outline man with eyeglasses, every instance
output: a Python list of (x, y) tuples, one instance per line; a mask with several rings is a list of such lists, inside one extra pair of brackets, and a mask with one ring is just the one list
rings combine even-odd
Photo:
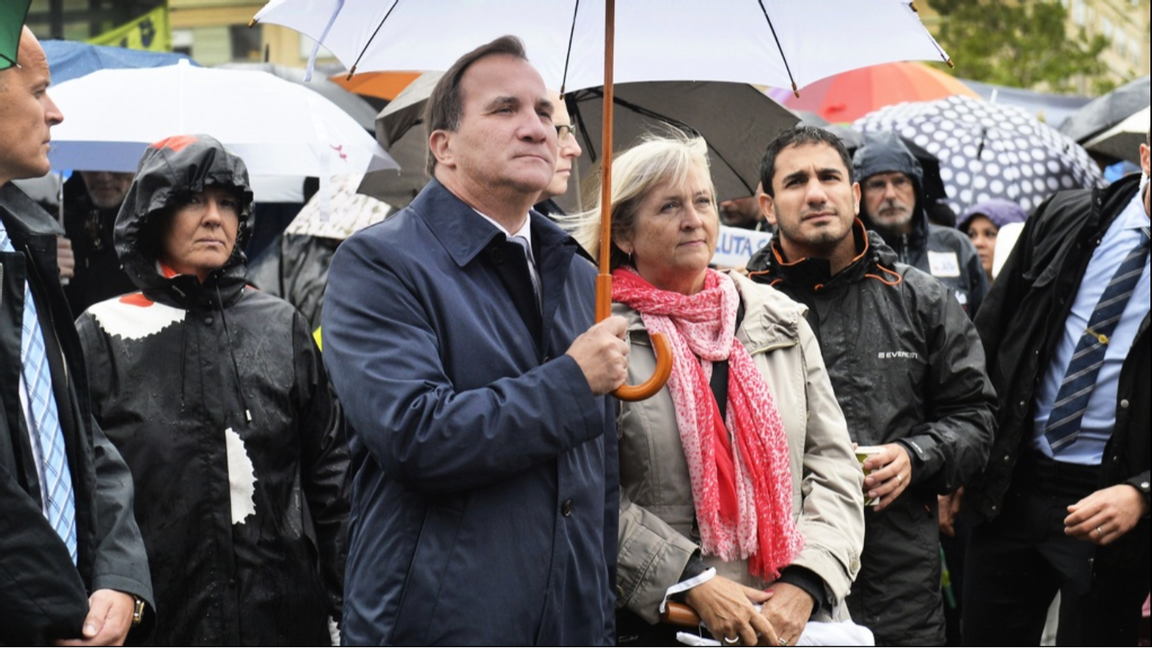
[(897, 254), (899, 261), (932, 275), (951, 290), (970, 317), (974, 317), (988, 289), (988, 283), (978, 254), (967, 237), (954, 229), (930, 224), (922, 189), (923, 171), (919, 162), (894, 132), (866, 133), (864, 145), (857, 150), (853, 158), (854, 174), (860, 183), (862, 195), (860, 217), (867, 229), (876, 231)]
[(354, 466), (342, 639), (348, 645), (609, 645), (615, 640), (614, 583), (618, 518), (618, 488), (614, 406), (606, 396), (627, 377), (623, 317), (594, 324), (595, 266), (572, 237), (530, 207), (559, 175), (555, 103), (515, 37), (502, 37), (460, 58), (439, 81), (426, 106), (432, 180), (406, 209), (346, 239), (334, 256), (323, 310), (324, 360), (347, 417)]

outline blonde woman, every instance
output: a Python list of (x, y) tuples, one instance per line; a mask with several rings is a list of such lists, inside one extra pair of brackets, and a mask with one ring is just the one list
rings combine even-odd
[[(669, 336), (674, 354), (673, 373), (666, 387), (649, 400), (619, 405), (621, 508), (618, 565), (620, 643), (668, 645), (669, 631), (653, 627), (667, 598), (683, 600), (697, 611), (715, 638), (727, 645), (794, 645), (809, 619), (846, 619), (843, 601), (858, 567), (863, 537), (862, 477), (815, 338), (805, 319), (805, 309), (770, 287), (755, 284), (741, 275), (710, 270), (719, 223), (704, 141), (671, 133), (652, 137), (618, 156), (613, 164), (612, 255), (614, 313), (628, 319), (630, 383), (649, 377), (655, 364), (648, 333), (659, 331)], [(589, 250), (599, 249), (599, 206), (572, 222), (578, 239)]]

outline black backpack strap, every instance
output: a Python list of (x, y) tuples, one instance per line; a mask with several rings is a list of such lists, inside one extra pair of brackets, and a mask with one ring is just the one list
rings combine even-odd
[[(717, 404), (722, 420), (726, 420), (726, 410), (728, 390), (729, 368), (729, 362), (725, 360), (720, 362), (713, 363), (710, 387)], [(745, 314), (745, 309), (742, 299), (738, 306), (735, 329), (739, 329)]]

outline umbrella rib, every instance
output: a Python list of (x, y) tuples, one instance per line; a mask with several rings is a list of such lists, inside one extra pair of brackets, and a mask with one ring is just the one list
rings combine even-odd
[(393, 11), (398, 5), (400, 0), (394, 0), (392, 5), (375, 30), (366, 42), (361, 52), (349, 70), (348, 80), (355, 74), (356, 68), (372, 42), (382, 28), (384, 24), (388, 19)]
[(562, 97), (565, 93), (566, 79), (569, 66), (574, 38), (574, 32), (579, 10), (579, 0), (575, 0), (573, 17), (571, 24), (568, 45), (566, 52), (563, 74), (559, 92)]
[(796, 97), (799, 97), (798, 87), (792, 73), (786, 56), (784, 53), (775, 29), (770, 17), (764, 4), (763, 0), (759, 0), (759, 4), (772, 34), (778, 50), (780, 54), (791, 82), (792, 90)]

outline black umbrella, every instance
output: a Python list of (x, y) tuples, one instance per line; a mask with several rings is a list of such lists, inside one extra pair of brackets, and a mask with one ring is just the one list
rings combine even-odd
[(1081, 143), (1115, 126), (1129, 117), (1150, 105), (1152, 94), (1150, 90), (1151, 77), (1145, 76), (1120, 87), (1090, 102), (1067, 118), (1059, 127), (1060, 132), (1076, 142)]
[[(614, 95), (614, 140), (618, 150), (625, 149), (645, 133), (667, 125), (698, 134), (707, 142), (711, 161), (711, 174), (719, 200), (753, 195), (759, 180), (759, 162), (764, 150), (779, 130), (790, 127), (799, 120), (795, 115), (753, 86), (739, 83), (670, 81), (616, 84)], [(429, 72), (420, 76), (377, 116), (377, 138), (407, 170), (404, 159), (422, 156), (428, 140), (422, 122), (424, 105), (441, 72)], [(585, 153), (577, 160), (579, 176), (589, 176), (602, 155), (599, 135), (603, 126), (602, 89), (592, 88), (569, 93), (566, 101)], [(419, 173), (412, 173), (409, 179), (391, 172), (370, 173), (360, 191), (383, 199), (394, 205), (398, 192), (408, 196), (416, 184), (428, 181), (421, 164)]]

